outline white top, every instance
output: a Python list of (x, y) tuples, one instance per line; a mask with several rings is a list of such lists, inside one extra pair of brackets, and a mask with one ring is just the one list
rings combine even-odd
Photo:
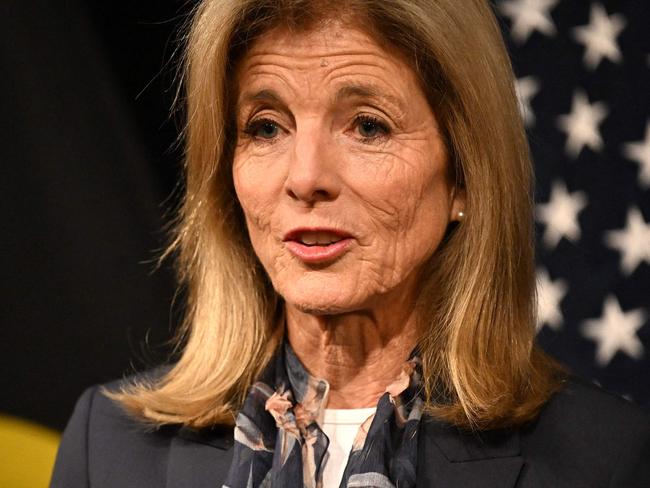
[(375, 413), (376, 408), (349, 409), (324, 409), (322, 429), (329, 439), (328, 453), (324, 460), (323, 481), (323, 488), (339, 488), (340, 483), (347, 463), (353, 442), (362, 423)]

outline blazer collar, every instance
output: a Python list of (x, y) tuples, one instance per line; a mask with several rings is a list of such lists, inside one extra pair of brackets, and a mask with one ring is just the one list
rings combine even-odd
[(520, 446), (520, 437), (518, 431), (503, 430), (474, 433), (464, 432), (450, 425), (423, 417), (419, 433), (417, 486), (423, 486), (440, 488), (455, 487), (474, 488), (513, 488), (523, 465)]
[(179, 429), (178, 434), (172, 437), (167, 470), (167, 481), (166, 488), (220, 488), (224, 483), (229, 470), (233, 454), (233, 429), (213, 429), (195, 430), (184, 427)]
[(210, 429), (203, 429), (199, 430), (188, 427), (181, 427), (178, 432), (178, 436), (184, 440), (212, 446), (226, 451), (234, 445), (233, 427), (217, 427)]

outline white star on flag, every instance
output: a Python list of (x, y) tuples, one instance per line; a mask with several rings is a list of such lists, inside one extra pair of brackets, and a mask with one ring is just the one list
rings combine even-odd
[(608, 114), (607, 105), (601, 102), (596, 102), (589, 104), (588, 98), (584, 92), (580, 90), (575, 90), (573, 97), (571, 112), (558, 118), (558, 127), (567, 134), (566, 153), (576, 159), (585, 145), (595, 151), (599, 151), (603, 147), (603, 142), (598, 127)]
[(587, 203), (587, 198), (584, 193), (577, 191), (570, 194), (562, 181), (555, 181), (552, 186), (549, 202), (545, 204), (538, 204), (536, 208), (536, 220), (541, 223), (545, 224), (543, 239), (546, 246), (551, 249), (555, 248), (562, 237), (575, 242), (580, 238), (581, 233), (578, 221), (578, 213), (586, 207)]
[(548, 36), (552, 36), (556, 34), (556, 29), (550, 14), (550, 10), (557, 4), (558, 0), (510, 0), (500, 3), (499, 8), (503, 14), (511, 19), (511, 34), (514, 40), (521, 44), (525, 43), (532, 32), (536, 30)]
[(607, 232), (605, 236), (605, 241), (608, 246), (617, 250), (621, 253), (621, 268), (624, 274), (629, 275), (636, 269), (641, 262), (645, 261), (650, 264), (650, 224), (645, 223), (642, 213), (638, 208), (632, 207), (628, 212), (625, 229)]
[(529, 127), (533, 126), (535, 121), (535, 115), (531, 106), (531, 99), (540, 91), (540, 83), (534, 76), (527, 76), (522, 78), (517, 79), (515, 83), (515, 89), (518, 97), (520, 112), (526, 126)]
[(623, 152), (627, 158), (636, 162), (640, 165), (639, 178), (640, 185), (645, 188), (650, 187), (650, 120), (648, 120), (646, 126), (645, 139), (642, 141), (634, 142), (625, 144)]
[[(609, 389), (632, 396), (643, 405), (650, 406), (650, 381), (642, 381), (650, 365), (650, 126), (647, 80), (650, 69), (650, 31), (644, 9), (650, 0), (624, 2), (592, 0), (582, 2), (566, 0), (494, 0), (493, 4), (505, 34), (516, 77), (514, 84), (522, 123), (526, 128), (535, 169), (538, 198), (535, 202), (537, 307), (536, 325), (539, 343), (551, 354), (583, 371), (600, 370), (595, 376)], [(639, 314), (626, 309), (641, 308), (647, 319), (638, 325)], [(580, 338), (571, 349), (565, 347), (577, 334)], [(636, 355), (646, 351), (637, 362), (624, 354)], [(604, 300), (609, 293), (614, 296), (605, 307)], [(582, 331), (595, 341), (583, 339)]]
[(619, 350), (635, 360), (641, 358), (644, 353), (644, 348), (636, 333), (645, 322), (646, 316), (642, 308), (623, 312), (617, 299), (612, 295), (608, 295), (604, 302), (603, 314), (600, 319), (592, 319), (584, 321), (581, 328), (581, 332), (585, 338), (590, 339), (596, 342), (596, 360), (600, 366), (607, 366)]
[(563, 316), (560, 307), (560, 303), (566, 295), (568, 290), (568, 286), (565, 280), (559, 279), (552, 281), (547, 271), (543, 268), (539, 268), (536, 273), (537, 281), (537, 292), (538, 298), (537, 303), (538, 307), (537, 314), (537, 329), (540, 330), (544, 324), (555, 330), (559, 329), (563, 322)]
[(616, 38), (624, 28), (626, 24), (624, 17), (618, 13), (608, 17), (605, 8), (600, 4), (593, 4), (591, 8), (589, 25), (574, 28), (573, 33), (576, 40), (585, 46), (584, 62), (587, 67), (595, 70), (604, 57), (613, 62), (617, 63), (621, 62), (622, 56), (616, 40)]

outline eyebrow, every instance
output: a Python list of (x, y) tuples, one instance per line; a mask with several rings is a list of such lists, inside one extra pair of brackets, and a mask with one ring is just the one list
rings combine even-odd
[[(401, 113), (405, 113), (405, 106), (402, 100), (392, 95), (382, 92), (372, 85), (355, 83), (343, 85), (338, 89), (334, 99), (335, 103), (340, 103), (349, 98), (357, 98), (388, 102), (398, 109)], [(263, 89), (255, 92), (244, 92), (237, 105), (238, 110), (245, 105), (257, 102), (265, 102), (279, 106), (283, 109), (288, 110), (287, 106), (277, 92), (271, 89)]]
[(342, 86), (337, 92), (335, 99), (336, 102), (340, 102), (347, 98), (361, 98), (379, 101), (386, 101), (395, 106), (402, 113), (406, 110), (403, 101), (392, 95), (382, 92), (373, 85), (361, 84), (348, 84)]
[(264, 89), (257, 91), (245, 91), (237, 101), (235, 107), (235, 114), (241, 114), (243, 107), (261, 102), (278, 107), (284, 111), (288, 112), (288, 108), (286, 104), (279, 95), (278, 93), (270, 89)]
[(268, 89), (263, 89), (256, 92), (245, 92), (240, 101), (240, 104), (251, 103), (249, 102), (265, 101), (274, 103), (279, 104), (283, 104), (282, 100), (276, 92), (272, 90)]

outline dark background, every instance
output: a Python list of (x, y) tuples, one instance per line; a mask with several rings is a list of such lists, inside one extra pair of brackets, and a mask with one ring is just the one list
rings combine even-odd
[[(172, 336), (182, 312), (182, 301), (173, 302), (175, 286), (169, 262), (156, 269), (155, 262), (166, 242), (165, 226), (179, 198), (181, 151), (175, 143), (181, 120), (169, 114), (176, 88), (174, 52), (179, 29), (193, 3), (176, 1), (100, 2), (28, 0), (6, 0), (0, 3), (0, 96), (2, 111), (0, 138), (2, 234), (0, 248), (2, 332), (0, 338), (0, 412), (34, 420), (61, 431), (78, 396), (88, 385), (112, 379), (164, 360), (169, 349), (165, 343)], [(593, 367), (593, 348), (576, 348), (577, 334), (560, 336), (545, 329), (541, 339), (546, 348), (584, 376), (599, 379), (608, 389), (631, 394), (640, 403), (650, 403), (647, 362), (621, 363), (613, 373)], [(574, 247), (562, 242), (557, 254), (541, 253), (553, 270), (576, 264), (588, 275), (592, 261)], [(557, 135), (536, 134), (532, 144), (538, 160), (562, 150), (564, 140)], [(537, 58), (522, 50), (515, 58), (517, 68), (524, 73)], [(573, 25), (585, 24), (587, 8), (563, 13)], [(633, 304), (648, 306), (647, 290), (630, 290)], [(534, 34), (528, 47), (543, 53), (542, 38)], [(647, 263), (639, 268), (644, 283), (650, 284)], [(565, 312), (581, 307), (581, 302), (562, 303)], [(601, 311), (591, 304), (586, 317), (596, 317)], [(546, 165), (540, 175), (542, 182), (551, 177)], [(538, 119), (544, 120), (543, 108), (538, 101)], [(647, 323), (642, 342), (649, 344)], [(647, 193), (641, 195), (648, 212)]]
[(163, 227), (177, 200), (181, 151), (174, 145), (180, 123), (169, 115), (174, 93), (175, 69), (171, 57), (178, 27), (190, 5), (185, 2), (92, 2), (32, 0), (0, 2), (0, 48), (2, 125), (0, 135), (2, 234), (0, 245), (2, 336), (0, 340), (0, 412), (31, 419), (62, 431), (77, 397), (85, 387), (161, 361), (183, 308), (179, 303), (170, 314), (175, 287), (169, 263), (155, 271), (155, 262), (167, 240)]

